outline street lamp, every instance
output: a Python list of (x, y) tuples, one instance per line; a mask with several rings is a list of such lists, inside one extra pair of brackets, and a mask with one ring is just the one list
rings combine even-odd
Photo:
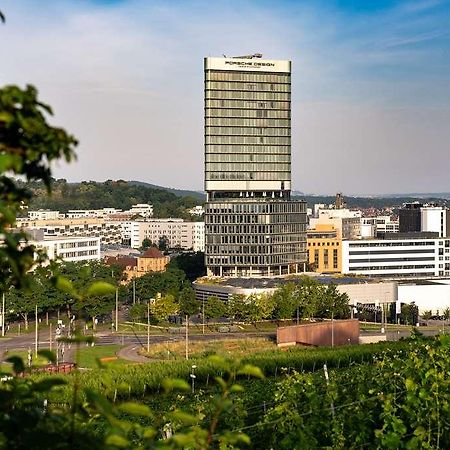
[(195, 377), (196, 379), (195, 370), (198, 367), (195, 364), (191, 366), (192, 371), (190, 375), (192, 383), (192, 392), (194, 395), (195, 391)]

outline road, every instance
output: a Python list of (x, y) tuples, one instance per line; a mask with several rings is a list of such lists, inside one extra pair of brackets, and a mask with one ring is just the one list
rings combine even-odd
[[(127, 346), (133, 345), (141, 347), (147, 346), (147, 336), (143, 335), (125, 334), (102, 333), (95, 336), (95, 345), (108, 345), (117, 344)], [(208, 341), (228, 339), (236, 339), (266, 337), (275, 339), (275, 333), (271, 332), (243, 332), (241, 333), (218, 333), (201, 335), (195, 334), (189, 335), (189, 341)], [(3, 355), (5, 351), (12, 350), (23, 350), (34, 349), (35, 345), (35, 336), (33, 332), (25, 335), (11, 337), (11, 338), (0, 339), (0, 355)], [(185, 338), (184, 334), (163, 334), (159, 335), (150, 335), (150, 344), (161, 343), (169, 341), (183, 341)], [(49, 348), (50, 346), (48, 331), (44, 331), (39, 334), (39, 348)], [(55, 345), (55, 341), (53, 339), (53, 349)]]

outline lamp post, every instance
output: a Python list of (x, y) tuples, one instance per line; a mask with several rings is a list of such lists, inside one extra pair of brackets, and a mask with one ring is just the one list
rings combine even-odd
[(331, 328), (332, 332), (331, 336), (332, 340), (332, 348), (334, 348), (334, 310), (332, 310), (331, 313)]
[(192, 385), (192, 394), (196, 393), (195, 392), (195, 380), (196, 376), (195, 373), (195, 369), (198, 367), (195, 364), (191, 366), (192, 370), (191, 374), (190, 374)]
[(151, 300), (149, 300), (147, 304), (147, 352), (149, 355), (150, 349), (150, 304)]

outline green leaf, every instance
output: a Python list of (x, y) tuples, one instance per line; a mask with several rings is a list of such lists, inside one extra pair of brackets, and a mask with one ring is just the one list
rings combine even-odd
[(97, 409), (99, 411), (105, 415), (111, 415), (113, 412), (113, 408), (110, 402), (102, 395), (90, 389), (85, 389), (86, 399), (87, 397), (88, 402), (95, 406)]
[(145, 405), (132, 402), (126, 402), (119, 405), (118, 409), (128, 414), (136, 416), (148, 417), (153, 416), (149, 407)]
[(25, 371), (25, 366), (23, 361), (21, 357), (17, 356), (12, 356), (8, 358), (7, 357), (6, 361), (12, 363), (13, 366), (13, 370), (15, 374), (21, 373)]
[(101, 281), (97, 281), (90, 285), (88, 289), (86, 294), (88, 297), (92, 297), (101, 296), (112, 294), (116, 292), (116, 288), (112, 285), (109, 283)]
[(233, 384), (230, 389), (231, 392), (242, 392), (244, 391), (244, 387), (238, 384)]
[(52, 363), (55, 364), (56, 362), (56, 357), (55, 353), (47, 349), (43, 349), (38, 351), (38, 355), (42, 356)]
[(108, 436), (105, 441), (105, 444), (108, 445), (117, 447), (122, 448), (127, 448), (130, 444), (130, 442), (125, 438), (119, 435), (115, 434)]
[(162, 383), (163, 387), (167, 393), (168, 392), (174, 390), (181, 390), (188, 391), (190, 388), (189, 384), (184, 380), (178, 379), (164, 379)]
[(173, 419), (171, 420), (177, 421), (185, 425), (194, 425), (198, 423), (198, 419), (194, 416), (190, 414), (178, 410), (173, 412), (169, 414), (169, 417)]
[(73, 295), (74, 297), (78, 297), (78, 296), (74, 287), (71, 281), (66, 278), (62, 276), (58, 275), (56, 278), (55, 287), (59, 290), (70, 295)]
[(66, 381), (60, 378), (47, 378), (43, 380), (35, 383), (34, 386), (35, 391), (40, 392), (49, 392), (53, 387), (58, 386), (67, 385)]
[(264, 378), (264, 376), (260, 368), (252, 365), (246, 364), (238, 371), (239, 376), (240, 375), (246, 375), (251, 376), (257, 378)]

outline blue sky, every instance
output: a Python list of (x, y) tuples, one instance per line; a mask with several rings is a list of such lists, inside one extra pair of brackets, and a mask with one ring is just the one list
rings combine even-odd
[(293, 59), (293, 189), (311, 193), (378, 193), (424, 191), (429, 192), (450, 191), (447, 172), (450, 158), (450, 2), (437, 0), (390, 1), (327, 1), (323, 0), (293, 1), (242, 0), (238, 1), (48, 0), (5, 0), (1, 7), (8, 21), (0, 29), (0, 83), (34, 84), (39, 88), (42, 98), (53, 105), (56, 115), (52, 120), (74, 133), (80, 140), (78, 163), (55, 167), (55, 175), (71, 180), (120, 178), (134, 179), (183, 188), (202, 189), (203, 181), (203, 57), (261, 52), (266, 58)]

